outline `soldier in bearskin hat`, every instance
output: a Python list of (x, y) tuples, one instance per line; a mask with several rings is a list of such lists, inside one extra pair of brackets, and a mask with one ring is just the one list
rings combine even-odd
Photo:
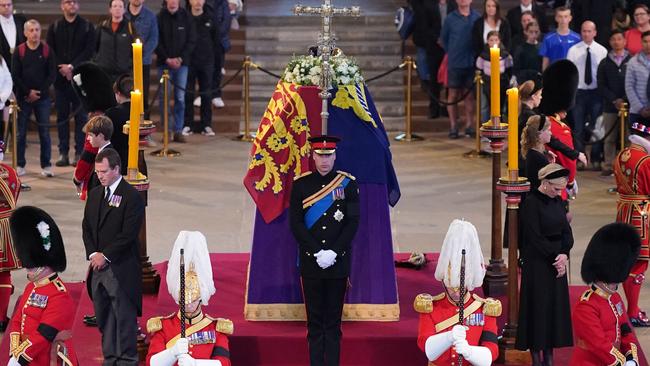
[[(573, 107), (575, 103), (575, 99), (578, 83), (578, 71), (573, 62), (566, 60), (559, 60), (550, 65), (543, 73), (543, 80), (542, 101), (539, 108), (541, 113), (545, 114), (551, 122), (551, 130), (552, 136), (571, 149), (581, 150), (580, 146), (574, 146), (574, 138), (571, 128), (566, 121), (567, 111)], [(577, 193), (578, 189), (577, 183), (575, 178), (577, 169), (576, 160), (579, 157), (574, 154), (565, 155), (564, 150), (557, 150), (552, 147), (547, 145), (549, 151), (557, 155), (556, 162), (570, 171), (567, 182), (567, 188), (568, 192), (563, 192), (562, 197), (565, 201), (570, 195), (574, 198)]]
[(44, 211), (34, 206), (25, 206), (15, 210), (10, 219), (10, 227), (18, 257), (27, 272), (28, 282), (17, 305), (8, 330), (10, 339), (10, 358), (8, 366), (28, 365), (37, 366), (48, 366), (52, 364), (77, 365), (77, 359), (72, 346), (70, 330), (73, 324), (73, 319), (70, 315), (70, 309), (74, 309), (74, 302), (58, 274), (66, 269), (66, 256), (62, 237), (56, 222)]
[[(425, 293), (417, 296), (414, 303), (415, 310), (420, 313), (417, 342), (420, 349), (425, 352), (428, 359), (437, 365), (453, 365), (461, 356), (472, 365), (491, 365), (498, 355), (497, 325), (496, 321), (502, 310), (500, 301), (490, 298), (484, 299), (470, 292), (482, 285), (486, 270), (476, 228), (469, 222), (455, 219), (451, 224), (443, 243), (434, 277), (442, 283), (446, 291), (435, 296)], [(459, 310), (464, 312), (464, 322), (459, 324)]]
[(90, 117), (96, 114), (103, 114), (105, 110), (116, 105), (116, 102), (112, 86), (112, 81), (106, 72), (98, 65), (92, 62), (85, 62), (74, 69), (73, 78), (73, 86), (81, 100)]
[(570, 364), (578, 366), (598, 366), (602, 365), (639, 366), (639, 360), (635, 338), (621, 298), (617, 291), (619, 284), (627, 279), (630, 269), (636, 262), (641, 244), (640, 237), (632, 226), (622, 223), (613, 223), (600, 228), (593, 236), (587, 248), (582, 262), (581, 273), (583, 279), (590, 287), (581, 297), (573, 312), (573, 321), (576, 343)]
[(650, 201), (650, 127), (638, 122), (632, 122), (631, 127), (630, 145), (622, 150), (618, 155), (613, 164), (613, 169), (616, 181), (618, 196), (616, 221), (629, 224), (638, 229), (641, 241), (641, 248), (637, 260), (631, 268), (628, 277), (622, 282), (627, 301), (627, 313), (632, 324), (637, 327), (650, 327), (650, 321), (645, 312), (640, 309), (638, 303), (641, 289), (650, 258), (649, 239), (649, 232), (650, 226), (647, 212)]

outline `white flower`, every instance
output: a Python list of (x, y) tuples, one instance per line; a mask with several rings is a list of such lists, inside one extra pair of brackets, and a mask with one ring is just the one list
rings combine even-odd
[(45, 239), (46, 238), (50, 235), (49, 225), (43, 221), (42, 221), (38, 223), (36, 227), (38, 230), (40, 234), (41, 238)]
[(350, 82), (350, 78), (346, 76), (342, 76), (341, 78), (340, 76), (340, 84), (345, 85), (349, 84)]
[(310, 77), (310, 80), (313, 85), (318, 85), (319, 83), (319, 79), (321, 78), (317, 75)]

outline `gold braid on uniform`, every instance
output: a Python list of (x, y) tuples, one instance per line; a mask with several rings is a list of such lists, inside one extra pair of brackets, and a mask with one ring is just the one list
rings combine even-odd
[(234, 326), (232, 321), (228, 319), (221, 318), (217, 318), (216, 329), (216, 331), (222, 333), (230, 335), (233, 334), (234, 330)]
[(488, 316), (497, 317), (501, 316), (502, 310), (502, 305), (500, 301), (496, 299), (488, 297), (484, 299), (475, 294), (473, 296), (475, 300), (483, 303), (483, 313)]
[(162, 328), (162, 318), (161, 316), (157, 316), (149, 319), (146, 324), (147, 332), (151, 334), (160, 331)]
[(445, 293), (443, 293), (433, 296), (427, 293), (424, 293), (417, 295), (414, 301), (414, 309), (419, 313), (427, 314), (433, 312), (433, 305), (432, 305), (434, 301), (439, 301), (445, 297)]

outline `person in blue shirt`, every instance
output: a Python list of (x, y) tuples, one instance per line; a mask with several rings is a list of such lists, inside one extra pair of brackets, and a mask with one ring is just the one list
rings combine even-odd
[(543, 57), (542, 69), (544, 70), (552, 63), (558, 60), (566, 58), (569, 48), (581, 41), (580, 35), (570, 29), (569, 25), (572, 19), (571, 11), (569, 8), (561, 6), (555, 9), (555, 21), (558, 23), (557, 31), (548, 33), (544, 38), (540, 48), (539, 54)]
[[(478, 12), (470, 8), (472, 0), (457, 0), (458, 9), (450, 13), (445, 20), (442, 30), (440, 39), (448, 58), (448, 102), (454, 102), (468, 90), (468, 94), (464, 101), (466, 120), (465, 134), (472, 137), (476, 132), (471, 127), (474, 110), (474, 96), (471, 90), (473, 82), (475, 57), (473, 49), (472, 36), (472, 30), (474, 22), (481, 17)], [(450, 128), (449, 137), (453, 139), (458, 138), (458, 128), (457, 124), (458, 114), (458, 107), (456, 103), (447, 106), (450, 122)]]

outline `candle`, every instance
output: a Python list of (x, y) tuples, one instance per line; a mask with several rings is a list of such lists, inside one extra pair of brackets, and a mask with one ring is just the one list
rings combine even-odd
[(142, 112), (142, 93), (138, 90), (131, 91), (131, 103), (129, 127), (128, 146), (128, 172), (134, 169), (137, 174), (138, 164), (139, 138), (139, 124)]
[(490, 48), (490, 69), (491, 73), (490, 77), (491, 83), (490, 82), (491, 100), (491, 117), (500, 117), (501, 113), (500, 108), (500, 50), (497, 46)]
[[(134, 90), (144, 91), (143, 82), (143, 72), (142, 49), (142, 44), (140, 39), (136, 39), (136, 43), (132, 43), (133, 55), (133, 60)], [(144, 110), (144, 106), (141, 98), (140, 105), (141, 110)]]
[(518, 159), (519, 155), (518, 140), (518, 120), (519, 110), (518, 112), (519, 102), (518, 89), (514, 87), (507, 90), (508, 106), (508, 168), (510, 172), (514, 171), (518, 171)]

